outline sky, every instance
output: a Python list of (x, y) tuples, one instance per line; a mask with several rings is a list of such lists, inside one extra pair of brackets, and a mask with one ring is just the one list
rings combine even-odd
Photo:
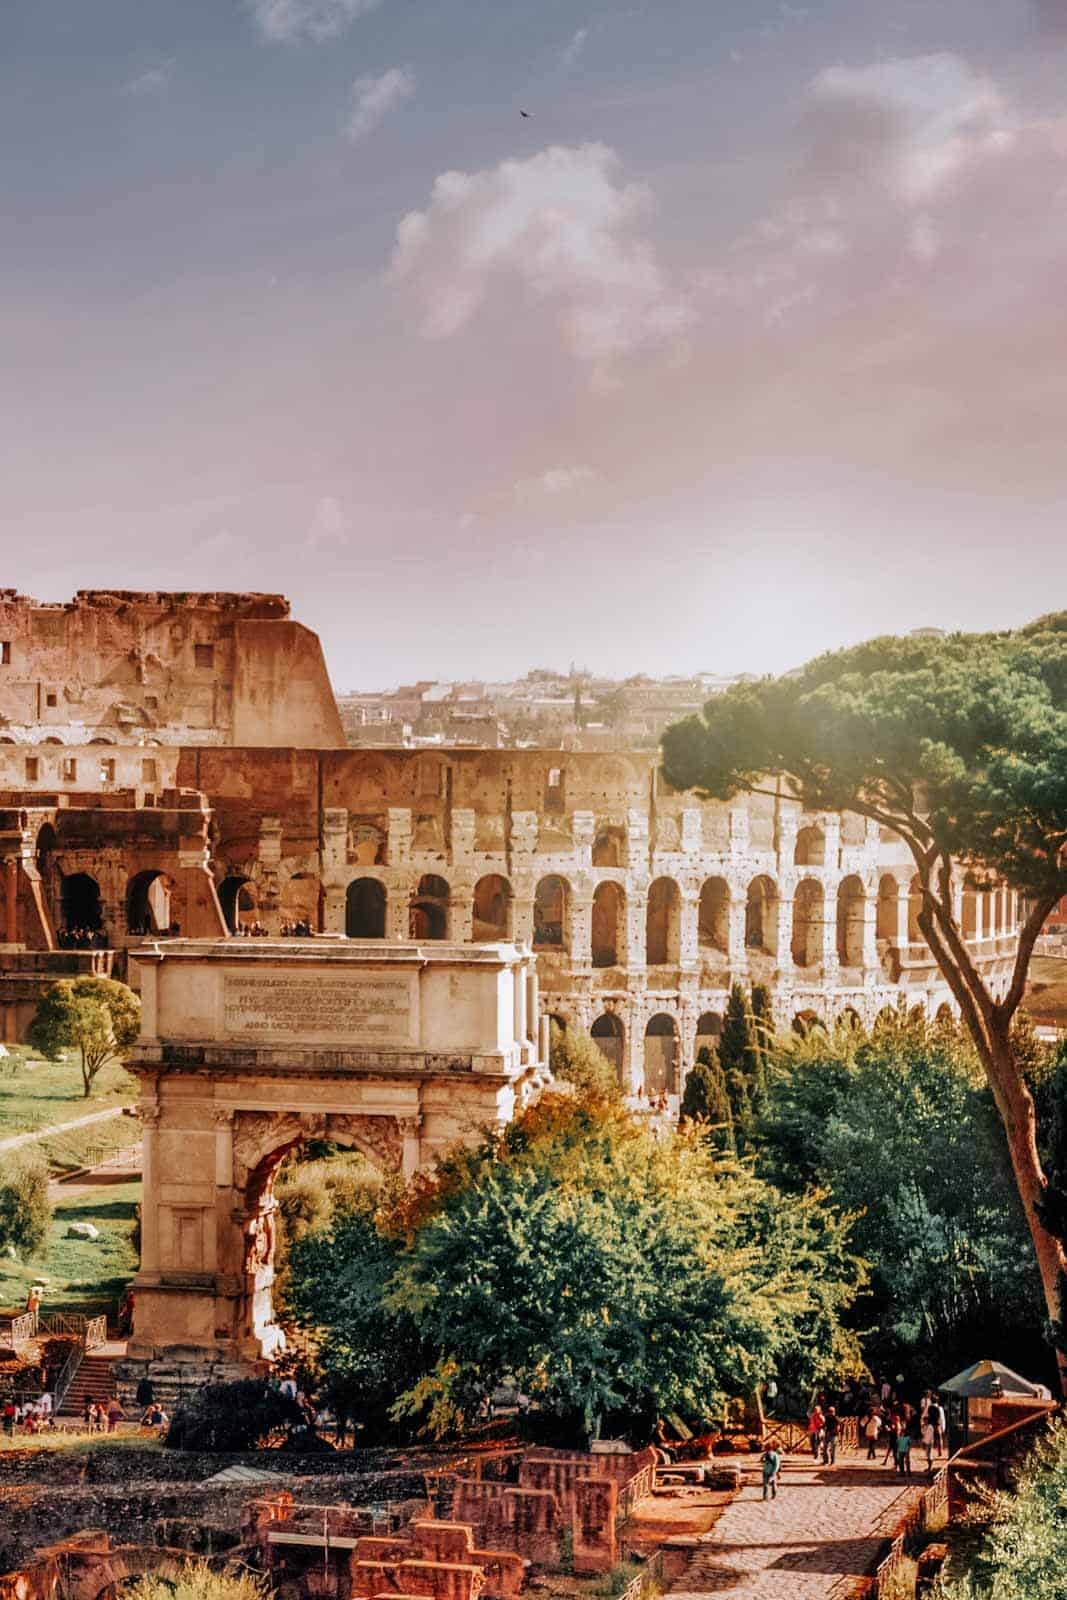
[(0, 583), (49, 601), (83, 588), (280, 591), (321, 638), (337, 686), (376, 688), (420, 677), (501, 678), (575, 661), (603, 674), (782, 671), (824, 649), (918, 626), (1011, 627), (1067, 601), (1067, 0), (106, 0), (3, 0), (0, 36)]

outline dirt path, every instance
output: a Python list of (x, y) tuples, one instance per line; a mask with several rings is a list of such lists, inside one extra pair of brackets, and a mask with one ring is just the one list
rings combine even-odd
[(890, 1468), (872, 1464), (852, 1453), (833, 1467), (817, 1466), (808, 1456), (786, 1456), (776, 1500), (762, 1502), (759, 1466), (746, 1466), (743, 1490), (704, 1537), (689, 1570), (669, 1590), (669, 1600), (704, 1600), (704, 1596), (730, 1596), (732, 1600), (844, 1600), (857, 1592), (857, 1579), (873, 1571), (885, 1542), (929, 1481), (922, 1472), (909, 1481), (900, 1479)]

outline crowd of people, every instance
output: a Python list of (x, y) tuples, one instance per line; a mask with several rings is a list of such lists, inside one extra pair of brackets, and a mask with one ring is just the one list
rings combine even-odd
[(312, 937), (314, 933), (309, 921), (305, 919), (298, 919), (294, 921), (287, 921), (282, 924), (281, 931), (281, 937)]
[(178, 938), (181, 934), (181, 928), (179, 923), (175, 921), (164, 928), (156, 927), (150, 919), (133, 920), (128, 923), (128, 934), (137, 937)]
[(258, 919), (250, 922), (237, 922), (232, 931), (235, 937), (269, 937), (269, 931)]
[[(934, 1457), (946, 1449), (947, 1421), (945, 1410), (934, 1391), (925, 1391), (917, 1407), (904, 1397), (902, 1378), (895, 1386), (886, 1379), (856, 1395), (852, 1414), (856, 1416), (857, 1448), (866, 1449), (866, 1459), (875, 1462), (881, 1449), (883, 1466), (891, 1464), (901, 1477), (912, 1476), (912, 1450), (924, 1451), (927, 1471), (932, 1473)], [(826, 1466), (835, 1464), (841, 1430), (841, 1411), (823, 1395), (818, 1398), (809, 1412), (806, 1431), (812, 1456)]]
[(57, 944), (60, 949), (79, 950), (109, 949), (109, 941), (104, 928), (73, 927), (59, 929), (56, 935)]
[(34, 1399), (21, 1401), (12, 1394), (6, 1397), (0, 1410), (0, 1424), (8, 1438), (12, 1437), (17, 1429), (27, 1435), (53, 1429), (55, 1425), (52, 1393), (46, 1390)]

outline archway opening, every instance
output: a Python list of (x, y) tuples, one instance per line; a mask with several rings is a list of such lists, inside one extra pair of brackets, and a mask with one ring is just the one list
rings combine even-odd
[(792, 1024), (793, 1031), (802, 1037), (807, 1037), (814, 1031), (826, 1032), (825, 1022), (816, 1012), (809, 1010), (804, 1010), (795, 1014)]
[(701, 950), (729, 954), (730, 887), (724, 878), (717, 877), (706, 880), (701, 888), (698, 911), (698, 943)]
[(346, 892), (346, 936), (350, 938), (384, 939), (386, 930), (386, 892), (383, 884), (375, 878), (361, 878), (351, 881)]
[(844, 878), (839, 886), (837, 896), (836, 939), (838, 960), (842, 966), (853, 968), (863, 967), (864, 961), (864, 937), (866, 906), (866, 898), (861, 880), (855, 875)]
[(717, 1012), (704, 1012), (699, 1018), (697, 1023), (695, 1045), (696, 1055), (699, 1056), (701, 1049), (707, 1049), (717, 1051), (722, 1032), (723, 1020), (722, 1014)]
[(658, 878), (650, 887), (646, 911), (646, 963), (653, 966), (677, 965), (679, 956), (680, 897), (677, 884), (671, 878)]
[(479, 879), (474, 888), (472, 934), (474, 942), (498, 942), (507, 940), (510, 936), (511, 890), (509, 880), (497, 874), (490, 874)]
[(595, 968), (609, 968), (619, 964), (619, 951), (624, 948), (625, 934), (625, 894), (617, 883), (611, 881), (598, 884), (593, 895), (591, 925), (592, 964)]
[(129, 881), (126, 899), (127, 933), (142, 936), (167, 933), (175, 929), (172, 907), (173, 880), (160, 869), (148, 869), (137, 874)]
[(797, 832), (794, 854), (794, 864), (799, 866), (820, 867), (825, 865), (826, 848), (824, 831), (819, 825), (813, 824), (802, 828)]
[(615, 825), (608, 825), (599, 829), (595, 837), (592, 849), (592, 867), (597, 868), (618, 868), (624, 865), (625, 834), (623, 829)]
[(667, 1013), (659, 1013), (650, 1019), (646, 1028), (644, 1046), (644, 1084), (646, 1093), (651, 1096), (667, 1095), (676, 1092), (676, 1082), (678, 1049), (677, 1031), (674, 1018)]
[(235, 933), (241, 928), (251, 926), (255, 920), (257, 904), (255, 887), (247, 877), (235, 874), (227, 877), (219, 883), (217, 892), (226, 926), (230, 933)]
[(823, 886), (818, 881), (808, 878), (798, 885), (794, 896), (791, 950), (794, 963), (801, 968), (815, 967), (822, 962), (825, 915)]
[(876, 936), (880, 943), (896, 943), (898, 936), (897, 912), (898, 902), (898, 889), (896, 877), (888, 873), (879, 879), (877, 907)]
[(411, 901), (409, 920), (409, 935), (412, 939), (425, 941), (442, 940), (448, 938), (448, 918), (450, 895), (450, 887), (446, 880), (436, 874), (428, 874), (421, 877)]
[(77, 872), (63, 877), (61, 887), (61, 916), (63, 929), (67, 934), (84, 933), (101, 933), (103, 926), (102, 904), (99, 884), (90, 874)]
[(777, 919), (778, 903), (776, 886), (770, 877), (762, 875), (752, 880), (748, 887), (746, 903), (746, 948), (772, 956), (777, 955)]
[(569, 891), (567, 880), (557, 875), (550, 875), (540, 880), (537, 885), (534, 901), (534, 927), (533, 940), (535, 949), (563, 949), (567, 943), (566, 927)]
[(594, 1022), (591, 1029), (591, 1036), (604, 1056), (613, 1064), (618, 1081), (623, 1083), (625, 1032), (621, 1019), (614, 1012), (604, 1012)]

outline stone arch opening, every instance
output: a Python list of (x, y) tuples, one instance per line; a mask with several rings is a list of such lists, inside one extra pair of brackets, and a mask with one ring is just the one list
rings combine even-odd
[(172, 897), (175, 887), (173, 879), (160, 869), (145, 869), (129, 880), (126, 898), (127, 932), (133, 935), (147, 935), (168, 933), (174, 925), (172, 910)]
[(592, 867), (597, 868), (619, 868), (624, 865), (625, 831), (617, 825), (608, 825), (599, 829), (595, 836), (592, 851)]
[(448, 936), (448, 926), (450, 895), (450, 887), (447, 881), (435, 874), (426, 874), (421, 877), (411, 900), (409, 918), (409, 936), (414, 940), (445, 940)]
[(746, 948), (772, 956), (777, 955), (777, 920), (778, 900), (776, 884), (767, 875), (761, 875), (752, 880), (748, 887), (746, 902)]
[(824, 829), (817, 824), (810, 824), (798, 830), (794, 851), (794, 864), (799, 866), (820, 867), (825, 866), (826, 846)]
[(879, 879), (876, 918), (876, 936), (879, 942), (895, 943), (898, 936), (897, 914), (898, 900), (898, 887), (896, 878), (891, 874), (885, 874)]
[(534, 899), (534, 920), (533, 941), (535, 949), (563, 949), (568, 944), (566, 930), (569, 896), (569, 882), (559, 875), (550, 875), (538, 881)]
[(861, 1032), (863, 1028), (862, 1020), (858, 1012), (853, 1007), (845, 1007), (839, 1015), (839, 1022), (849, 1029), (855, 1032)]
[(807, 878), (798, 885), (794, 895), (791, 952), (794, 963), (801, 968), (815, 967), (821, 963), (823, 956), (823, 939), (825, 918), (823, 886), (817, 880)]
[(386, 893), (384, 885), (378, 879), (365, 877), (351, 881), (346, 892), (346, 908), (345, 931), (348, 938), (384, 939), (386, 931)]
[(794, 1015), (792, 1025), (793, 1031), (801, 1037), (807, 1037), (816, 1030), (826, 1031), (825, 1022), (814, 1010), (802, 1010)]
[(912, 878), (909, 890), (908, 907), (908, 936), (909, 944), (920, 944), (925, 943), (918, 919), (923, 907), (923, 898), (920, 878), (916, 875)]
[(842, 880), (837, 893), (836, 940), (838, 959), (843, 967), (862, 967), (864, 962), (864, 936), (866, 905), (866, 898), (862, 882), (858, 876), (852, 875)]
[(498, 942), (507, 940), (510, 936), (511, 910), (511, 887), (507, 878), (497, 874), (490, 874), (479, 879), (475, 885), (473, 899), (472, 935), (474, 942)]
[(646, 1093), (651, 1096), (674, 1093), (676, 1088), (678, 1049), (677, 1029), (674, 1017), (666, 1013), (658, 1013), (651, 1018), (646, 1026), (644, 1045), (644, 1085)]
[(251, 924), (255, 919), (257, 898), (255, 886), (249, 878), (239, 874), (231, 874), (219, 883), (217, 892), (226, 926), (230, 933), (235, 933), (240, 926)]
[(593, 894), (591, 924), (592, 965), (596, 968), (609, 968), (619, 964), (619, 953), (625, 946), (625, 925), (626, 907), (624, 890), (617, 883), (610, 881), (598, 884)]
[(591, 1036), (604, 1056), (613, 1064), (619, 1083), (623, 1082), (624, 1060), (625, 1032), (621, 1019), (613, 1012), (604, 1012), (594, 1022), (591, 1029)]
[(875, 1018), (874, 1029), (889, 1028), (895, 1026), (899, 1019), (899, 1012), (893, 1006), (887, 1006), (880, 1009)]
[(659, 966), (677, 965), (679, 957), (680, 915), (680, 894), (676, 882), (672, 879), (664, 877), (655, 880), (650, 887), (646, 910), (646, 961), (648, 965)]
[(935, 1023), (942, 1026), (950, 1026), (955, 1024), (956, 1019), (952, 1006), (948, 1003), (944, 1001), (937, 1009), (935, 1016)]
[(103, 918), (101, 892), (97, 880), (87, 873), (78, 872), (63, 876), (61, 884), (61, 918), (64, 929), (68, 931), (82, 930), (98, 934), (103, 928)]
[(386, 1178), (401, 1171), (402, 1142), (396, 1117), (349, 1114), (306, 1116), (293, 1112), (238, 1114), (235, 1135), (235, 1198), (240, 1204), (241, 1289), (237, 1333), (242, 1350), (254, 1358), (272, 1358), (286, 1347), (285, 1331), (275, 1322), (273, 1298), (277, 1228), (276, 1178), (285, 1159), (312, 1139), (359, 1151)]
[(703, 1048), (717, 1050), (721, 1036), (723, 1024), (723, 1017), (721, 1013), (715, 1012), (704, 1012), (698, 1019), (696, 1031), (696, 1052), (697, 1056)]
[(715, 951), (724, 955), (729, 953), (729, 932), (731, 899), (729, 886), (726, 880), (719, 876), (705, 880), (701, 888), (698, 909), (698, 945), (703, 950)]

